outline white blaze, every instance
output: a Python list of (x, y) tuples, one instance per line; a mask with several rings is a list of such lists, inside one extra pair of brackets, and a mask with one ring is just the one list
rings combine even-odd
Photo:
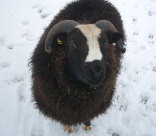
[(80, 30), (87, 39), (87, 41), (88, 49), (89, 49), (87, 57), (86, 56), (85, 62), (91, 62), (95, 60), (101, 60), (102, 58), (102, 53), (101, 53), (99, 44), (98, 39), (100, 37), (101, 29), (97, 27), (98, 26), (91, 24), (87, 24), (89, 25), (79, 25), (75, 27), (79, 29), (80, 29)]

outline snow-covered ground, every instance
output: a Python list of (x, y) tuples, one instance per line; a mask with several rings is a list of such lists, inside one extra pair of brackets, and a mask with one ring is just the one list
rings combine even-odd
[[(44, 116), (40, 114), (38, 110), (34, 108), (34, 105), (31, 99), (31, 90), (30, 67), (28, 64), (32, 52), (36, 45), (38, 40), (45, 28), (53, 18), (55, 14), (71, 0), (59, 0), (55, 1), (49, 0), (1, 0), (0, 3), (0, 136), (67, 136), (68, 134), (64, 133), (63, 126), (56, 122), (45, 118)], [(156, 136), (156, 24), (156, 0), (110, 0), (118, 9), (122, 16), (127, 36), (127, 50), (122, 61), (122, 66), (121, 73), (118, 78), (113, 104), (106, 114), (101, 115), (93, 120), (92, 123), (93, 127), (91, 131), (87, 132), (83, 130), (82, 126), (76, 126), (75, 131), (69, 136)]]

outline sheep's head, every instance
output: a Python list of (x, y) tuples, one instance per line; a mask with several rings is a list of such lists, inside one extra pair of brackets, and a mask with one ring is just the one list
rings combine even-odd
[(94, 24), (85, 24), (83, 25), (71, 20), (66, 20), (59, 23), (52, 27), (46, 39), (45, 45), (45, 49), (47, 53), (51, 53), (53, 49), (54, 43), (54, 41), (57, 42), (58, 47), (63, 45), (68, 61), (68, 66), (70, 70), (70, 73), (73, 78), (78, 80), (80, 82), (86, 84), (90, 86), (96, 86), (103, 82), (105, 78), (106, 74), (107, 52), (107, 47), (109, 46), (108, 44), (112, 43), (116, 43), (117, 46), (121, 51), (123, 53), (125, 52), (125, 48), (124, 48), (121, 40), (122, 36), (122, 34), (118, 32), (117, 31), (113, 24), (108, 21), (104, 20), (99, 21)]

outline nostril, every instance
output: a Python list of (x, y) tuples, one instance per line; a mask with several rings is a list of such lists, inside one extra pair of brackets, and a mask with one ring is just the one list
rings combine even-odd
[(91, 69), (90, 70), (90, 71), (92, 74), (97, 75), (101, 74), (103, 72), (103, 68), (99, 67), (95, 67)]
[(103, 71), (103, 69), (102, 69), (99, 71), (100, 75)]

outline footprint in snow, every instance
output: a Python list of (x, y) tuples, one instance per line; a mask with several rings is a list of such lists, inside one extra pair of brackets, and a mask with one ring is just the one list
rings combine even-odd
[(146, 48), (146, 46), (142, 45), (140, 48), (143, 50), (147, 49)]
[(149, 36), (150, 39), (153, 39), (154, 37), (153, 33), (152, 35), (151, 33)]
[(141, 96), (141, 103), (146, 104), (149, 99), (149, 97), (147, 96)]
[(129, 117), (124, 117), (122, 121), (122, 122), (125, 126), (129, 125), (131, 120), (130, 119)]
[(137, 22), (137, 18), (133, 18), (132, 20), (132, 24), (136, 24)]
[(43, 13), (45, 8), (43, 7), (39, 8), (39, 4), (37, 4), (33, 6), (33, 10), (34, 9), (38, 8), (38, 11), (37, 11), (40, 15), (42, 19), (48, 18), (47, 17), (51, 14), (49, 13)]
[(51, 14), (47, 13), (43, 13), (45, 14), (41, 14), (41, 18), (44, 19), (46, 18)]
[(27, 32), (26, 32), (21, 35), (21, 36), (27, 40), (30, 41), (34, 40), (32, 39), (32, 35)]
[(29, 21), (28, 20), (24, 20), (20, 23), (23, 25), (29, 25)]
[(1, 64), (0, 62), (0, 67), (3, 68), (5, 68), (10, 67), (10, 63), (8, 62), (2, 62)]
[(45, 8), (44, 7), (40, 7), (39, 4), (36, 4), (31, 8), (36, 9), (37, 9), (37, 11), (40, 15), (42, 19), (44, 19), (51, 14), (49, 13), (43, 13)]
[(24, 102), (25, 100), (25, 98), (23, 94), (23, 88), (20, 86), (19, 85), (18, 91), (18, 95), (19, 101), (20, 101)]
[(149, 42), (148, 43), (150, 44), (154, 44), (154, 35), (153, 34), (149, 34), (148, 39), (149, 37)]
[(35, 9), (39, 7), (39, 4), (36, 4), (31, 7), (34, 9)]
[(127, 105), (121, 105), (119, 109), (121, 111), (126, 111), (127, 109)]
[(38, 13), (42, 13), (43, 11), (43, 9), (41, 7), (38, 11)]
[(135, 36), (139, 35), (139, 33), (140, 32), (136, 31), (132, 34)]
[[(151, 86), (150, 90), (156, 91), (156, 84), (155, 84)], [(155, 72), (156, 72), (156, 71), (155, 70)]]
[(107, 134), (112, 134), (112, 130), (110, 129), (108, 129)]
[(117, 133), (113, 133), (112, 136), (121, 136)]
[(35, 129), (33, 130), (31, 136), (43, 136), (44, 134), (43, 135), (43, 131), (40, 127), (40, 129), (33, 128)]
[(5, 37), (1, 36), (3, 37), (0, 37), (0, 46), (4, 46), (6, 42), (6, 41)]
[(6, 47), (10, 50), (11, 50), (15, 47), (11, 44)]
[(43, 12), (45, 8), (46, 7), (40, 7), (39, 9), (38, 7), (38, 12), (39, 14), (43, 13)]
[(21, 82), (24, 81), (24, 76), (22, 75), (16, 75), (14, 78), (14, 80), (17, 84), (17, 82)]
[(23, 83), (21, 83), (18, 87), (17, 91), (18, 89), (18, 95), (19, 101), (20, 101), (24, 102), (26, 98), (25, 97), (24, 93), (25, 91), (24, 86), (25, 88), (25, 84)]
[(112, 136), (120, 136), (119, 133), (114, 132), (110, 129), (108, 129), (107, 134), (108, 134)]
[(152, 109), (155, 113), (156, 111), (156, 104), (155, 102), (152, 106)]
[(154, 12), (150, 11), (148, 11), (148, 15), (151, 16), (155, 15), (154, 14)]

